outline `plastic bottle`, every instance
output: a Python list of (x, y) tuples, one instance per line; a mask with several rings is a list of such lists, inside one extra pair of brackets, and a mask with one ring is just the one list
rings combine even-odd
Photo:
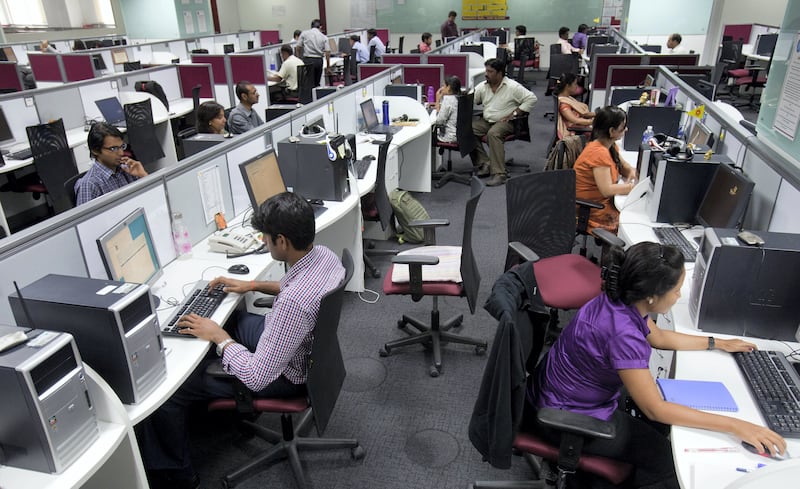
[(182, 213), (178, 212), (174, 212), (172, 216), (172, 229), (174, 245), (179, 259), (187, 258), (191, 256), (192, 248), (191, 240), (189, 234), (188, 229), (183, 221)]
[(385, 101), (382, 102), (382, 124), (387, 126), (390, 124), (389, 111), (389, 102), (385, 100)]
[(275, 72), (276, 70), (276, 65), (275, 63), (271, 63), (269, 68), (271, 72)]
[(643, 133), (642, 138), (642, 143), (645, 144), (649, 144), (649, 142), (654, 136), (654, 132), (652, 126), (649, 125)]
[(435, 102), (435, 91), (433, 86), (428, 86), (427, 93), (427, 102), (430, 106), (434, 106)]

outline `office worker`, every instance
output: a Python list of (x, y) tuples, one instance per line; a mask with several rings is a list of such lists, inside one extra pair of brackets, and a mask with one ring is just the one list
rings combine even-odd
[(483, 112), (481, 116), (473, 119), (472, 130), (479, 139), (486, 134), (489, 148), (489, 156), (481, 143), (470, 154), (473, 165), (477, 168), (478, 176), (492, 176), (485, 185), (492, 186), (503, 185), (507, 179), (504, 144), (504, 139), (515, 131), (512, 119), (526, 117), (530, 113), (537, 101), (537, 97), (531, 92), (519, 83), (505, 76), (505, 66), (503, 62), (495, 58), (485, 61), (485, 81), (478, 84), (474, 92), (474, 104), (483, 106)]
[[(272, 311), (265, 315), (240, 313), (232, 336), (212, 320), (192, 314), (184, 317), (178, 323), (184, 333), (214, 343), (224, 369), (242, 381), (257, 397), (286, 398), (304, 395), (313, 332), (322, 296), (337, 286), (344, 277), (344, 270), (338, 257), (327, 247), (314, 244), (315, 230), (314, 211), (306, 200), (293, 193), (285, 192), (268, 199), (256, 211), (250, 223), (260, 231), (273, 259), (287, 263), (290, 268), (279, 282), (256, 282), (220, 277), (213, 280), (212, 285), (223, 283), (228, 293), (241, 293), (257, 291), (276, 295)], [(189, 406), (196, 401), (234, 396), (233, 383), (207, 376), (204, 371), (215, 358), (208, 356), (175, 394), (148, 418), (137, 426), (137, 436), (151, 487), (199, 487), (199, 482), (190, 460), (186, 416)]]
[[(614, 246), (604, 257), (604, 292), (584, 305), (563, 331), (529, 380), (523, 426), (544, 436), (552, 442), (558, 443), (559, 433), (537, 424), (534, 408), (550, 407), (587, 415), (612, 422), (616, 427), (616, 438), (612, 440), (588, 439), (582, 451), (624, 461), (634, 465), (630, 487), (679, 488), (674, 466), (670, 441), (665, 437), (666, 425), (678, 425), (729, 433), (758, 447), (764, 445), (772, 452), (784, 453), (786, 441), (768, 428), (731, 417), (703, 412), (663, 400), (648, 368), (652, 348), (667, 350), (696, 350), (717, 349), (729, 352), (753, 351), (756, 346), (740, 339), (714, 339), (659, 329), (650, 316), (668, 312), (678, 299), (685, 276), (683, 257), (677, 247), (650, 242), (642, 242), (632, 246), (626, 251)], [(637, 419), (618, 407), (620, 390), (624, 387), (646, 419)]]
[(311, 28), (302, 32), (298, 40), (298, 45), (302, 50), (302, 58), (304, 63), (312, 66), (313, 87), (319, 86), (321, 77), (323, 72), (323, 55), (325, 59), (325, 72), (330, 73), (330, 45), (327, 36), (320, 29), (321, 23), (319, 19), (314, 19), (311, 23)]
[(360, 36), (356, 34), (352, 34), (349, 38), (351, 49), (356, 51), (355, 58), (356, 63), (367, 63), (369, 60), (369, 51), (367, 47), (360, 41)]
[(299, 42), (299, 38), (302, 33), (301, 29), (296, 29), (293, 33), (293, 39), (295, 42), (294, 49), (294, 53), (298, 58), (302, 58), (302, 49), (299, 45), (298, 40)]
[(381, 62), (381, 59), (386, 52), (386, 48), (383, 42), (377, 35), (377, 30), (373, 28), (369, 28), (367, 32), (368, 43), (367, 48), (371, 51), (373, 46), (375, 46), (375, 50), (374, 54), (376, 63)]
[(561, 54), (567, 54), (580, 53), (583, 51), (581, 49), (573, 47), (568, 40), (569, 36), (569, 28), (564, 26), (560, 28), (558, 33), (559, 37), (558, 42), (561, 47)]
[(270, 74), (267, 77), (269, 81), (280, 82), (285, 82), (286, 86), (286, 94), (290, 96), (296, 96), (298, 92), (298, 84), (297, 67), (304, 64), (301, 60), (293, 54), (293, 50), (291, 46), (287, 44), (282, 46), (280, 52), (282, 63), (280, 70), (276, 73)]
[(248, 81), (243, 80), (237, 83), (235, 90), (236, 95), (239, 102), (230, 112), (228, 126), (231, 134), (241, 134), (265, 123), (260, 116), (253, 110), (253, 106), (258, 103), (260, 96), (255, 86)]
[(42, 40), (39, 46), (39, 50), (44, 53), (57, 53), (58, 51), (56, 48), (51, 45), (50, 44), (48, 40)]
[(581, 50), (585, 50), (587, 46), (587, 33), (588, 27), (584, 22), (578, 26), (577, 32), (573, 35), (572, 42), (572, 46)]
[(577, 74), (569, 73), (563, 73), (557, 83), (556, 88), (559, 104), (559, 110), (557, 124), (557, 132), (558, 140), (574, 134), (572, 131), (568, 130), (568, 126), (591, 126), (595, 115), (586, 104), (574, 98), (574, 96), (579, 91)]
[(442, 42), (446, 42), (448, 37), (458, 37), (458, 28), (455, 22), (457, 15), (457, 11), (449, 11), (447, 20), (443, 22), (440, 28), (441, 38), (442, 36)]
[(445, 84), (437, 90), (436, 95), (435, 109), (437, 110), (437, 115), (435, 123), (438, 128), (437, 139), (443, 142), (457, 142), (457, 127), (458, 105), (457, 96), (461, 94), (461, 81), (457, 76), (453, 75), (445, 78)]
[(433, 42), (432, 35), (430, 32), (424, 32), (421, 36), (421, 41), (418, 46), (420, 53), (426, 53), (432, 50), (431, 46)]
[[(605, 206), (601, 209), (591, 209), (587, 229), (603, 228), (617, 234), (619, 222), (619, 212), (613, 205), (612, 198), (616, 195), (627, 195), (634, 186), (636, 178), (636, 170), (621, 157), (616, 141), (623, 137), (627, 129), (627, 113), (615, 106), (607, 106), (597, 111), (593, 120), (592, 141), (586, 145), (573, 166), (576, 173), (576, 198), (597, 201)], [(621, 177), (625, 180), (618, 183)]]
[(225, 131), (226, 119), (223, 106), (213, 101), (206, 101), (198, 106), (196, 118), (196, 128), (198, 133), (204, 133), (225, 135)]
[(682, 35), (676, 33), (671, 34), (666, 43), (667, 47), (666, 53), (671, 54), (685, 54), (689, 52), (681, 45), (682, 39)]
[(119, 129), (105, 122), (99, 122), (92, 125), (87, 136), (87, 145), (94, 162), (85, 175), (76, 182), (74, 188), (77, 197), (76, 204), (80, 205), (126, 185), (148, 174), (140, 162), (131, 158), (124, 153), (127, 147), (123, 140), (122, 135)]

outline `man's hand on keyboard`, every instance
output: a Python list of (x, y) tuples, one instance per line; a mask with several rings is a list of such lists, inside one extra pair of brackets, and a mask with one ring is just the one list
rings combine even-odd
[(730, 339), (724, 339), (716, 338), (715, 347), (730, 353), (737, 352), (750, 352), (758, 349), (756, 345), (738, 338)]
[(194, 336), (201, 339), (213, 342), (217, 344), (231, 337), (217, 323), (210, 319), (201, 317), (195, 314), (189, 314), (181, 318), (177, 323), (180, 329), (180, 333)]
[(254, 286), (255, 282), (239, 280), (226, 277), (217, 277), (210, 282), (210, 286), (213, 287), (221, 283), (224, 285), (224, 291), (228, 293), (237, 293), (242, 294), (254, 290)]

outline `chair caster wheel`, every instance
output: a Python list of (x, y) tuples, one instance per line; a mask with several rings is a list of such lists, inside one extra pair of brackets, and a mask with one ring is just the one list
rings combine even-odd
[(439, 376), (441, 372), (439, 366), (438, 369), (435, 365), (430, 367), (429, 374), (431, 377), (435, 378)]
[(378, 270), (376, 269), (371, 271), (371, 276), (374, 278), (380, 278), (381, 276), (381, 272)]
[(438, 181), (434, 184), (434, 188), (438, 189), (442, 187), (444, 185), (440, 182), (442, 181)]
[(389, 356), (391, 351), (389, 347), (385, 346), (379, 350), (379, 356), (381, 357), (385, 357)]
[(355, 460), (360, 460), (364, 458), (366, 453), (365, 449), (361, 446), (359, 445), (352, 449), (351, 450), (351, 458)]
[(406, 323), (402, 320), (398, 320), (397, 323), (397, 327), (398, 329), (402, 329), (405, 327)]
[(486, 346), (476, 346), (475, 349), (475, 354), (479, 356), (481, 356), (485, 355), (486, 351)]

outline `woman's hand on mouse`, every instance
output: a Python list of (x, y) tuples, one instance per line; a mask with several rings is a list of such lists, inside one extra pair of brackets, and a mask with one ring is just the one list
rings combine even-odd
[(745, 421), (732, 418), (733, 424), (731, 432), (739, 438), (753, 446), (762, 454), (765, 447), (770, 455), (784, 454), (786, 450), (786, 442), (784, 438), (768, 428)]

